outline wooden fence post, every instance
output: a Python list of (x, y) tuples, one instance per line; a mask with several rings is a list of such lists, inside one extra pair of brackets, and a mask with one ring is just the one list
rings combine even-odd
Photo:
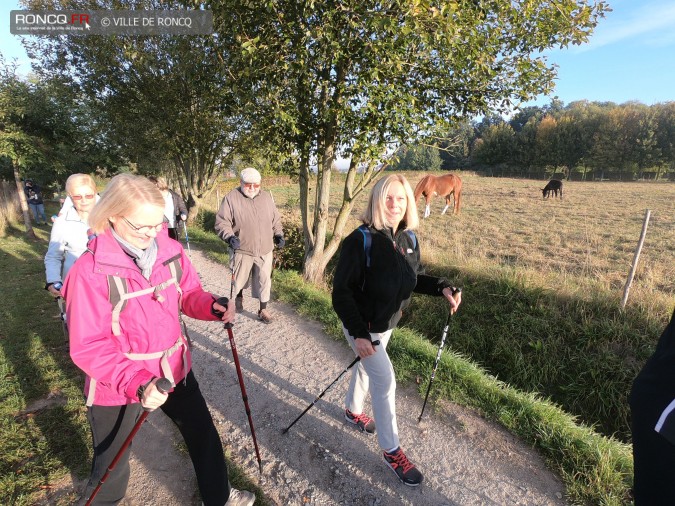
[(627, 301), (629, 292), (634, 276), (646, 234), (651, 211), (647, 208), (645, 215), (640, 237), (634, 256), (631, 268), (624, 289), (623, 298), (622, 296), (621, 305), (622, 309), (625, 308)]

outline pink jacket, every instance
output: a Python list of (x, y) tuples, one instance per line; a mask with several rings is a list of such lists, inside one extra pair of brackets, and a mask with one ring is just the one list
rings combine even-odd
[[(153, 376), (162, 377), (159, 359), (143, 360), (130, 360), (124, 353), (150, 353), (163, 351), (172, 347), (182, 333), (178, 313), (179, 295), (175, 285), (171, 285), (161, 292), (163, 301), (150, 294), (128, 300), (120, 316), (121, 336), (115, 337), (111, 329), (112, 309), (108, 293), (108, 274), (126, 279), (129, 293), (155, 286), (171, 278), (169, 262), (179, 256), (183, 272), (180, 283), (183, 292), (181, 306), (183, 312), (190, 317), (203, 320), (219, 320), (210, 312), (215, 296), (203, 290), (196, 272), (180, 244), (163, 233), (157, 235), (158, 255), (149, 281), (145, 279), (133, 261), (121, 248), (110, 232), (106, 231), (88, 244), (93, 254), (85, 251), (69, 272), (63, 287), (70, 338), (70, 355), (75, 364), (86, 373), (85, 394), (89, 392), (90, 378), (96, 378), (94, 404), (107, 406), (128, 404), (138, 402), (136, 393), (139, 386), (151, 380)], [(185, 377), (191, 367), (191, 356), (187, 351), (187, 370), (184, 369), (182, 352), (178, 351), (168, 359), (176, 384)]]

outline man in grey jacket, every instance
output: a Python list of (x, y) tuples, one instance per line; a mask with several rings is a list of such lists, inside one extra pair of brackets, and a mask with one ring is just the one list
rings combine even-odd
[(280, 216), (270, 193), (261, 191), (261, 175), (255, 168), (246, 168), (241, 173), (241, 185), (224, 196), (215, 220), (215, 229), (221, 239), (228, 243), (234, 254), (231, 264), (234, 272), (234, 281), (235, 305), (238, 312), (243, 311), (243, 289), (249, 286), (249, 281), (252, 276), (252, 296), (259, 299), (258, 317), (265, 323), (272, 322), (272, 316), (267, 308), (270, 296), (274, 245), (281, 249), (285, 244)]

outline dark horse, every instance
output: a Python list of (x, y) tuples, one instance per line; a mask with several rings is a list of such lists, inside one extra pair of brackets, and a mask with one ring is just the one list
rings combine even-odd
[(450, 205), (450, 195), (454, 195), (454, 214), (458, 214), (460, 210), (460, 205), (462, 182), (460, 178), (452, 173), (447, 175), (439, 176), (428, 175), (423, 177), (417, 184), (414, 193), (415, 203), (419, 199), (420, 195), (424, 195), (426, 203), (424, 218), (430, 216), (430, 203), (434, 195), (439, 195), (445, 197), (446, 205), (442, 213), (444, 215)]
[(562, 199), (563, 197), (563, 182), (559, 180), (554, 179), (550, 180), (542, 190), (543, 196), (544, 199), (548, 198), (551, 193), (554, 197), (559, 195), (559, 198)]

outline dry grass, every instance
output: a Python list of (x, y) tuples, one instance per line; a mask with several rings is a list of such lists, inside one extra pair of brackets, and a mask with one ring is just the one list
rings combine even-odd
[[(584, 298), (589, 291), (600, 291), (615, 294), (620, 299), (638, 241), (646, 208), (651, 210), (651, 218), (629, 302), (640, 299), (642, 304), (669, 305), (675, 292), (675, 264), (672, 260), (675, 247), (675, 185), (671, 183), (639, 182), (634, 183), (564, 182), (564, 200), (554, 199), (543, 200), (540, 189), (545, 185), (543, 181), (483, 177), (460, 173), (463, 180), (462, 209), (459, 215), (441, 215), (445, 201), (439, 197), (433, 198), (431, 217), (421, 222), (418, 232), (425, 262), (431, 265), (450, 265), (458, 269), (482, 272), (497, 269), (518, 269), (522, 275), (539, 285)], [(297, 185), (288, 180), (277, 180), (271, 188), (279, 207), (284, 208), (287, 219), (299, 222)], [(343, 176), (337, 174), (332, 177), (331, 213), (337, 212), (342, 198)], [(366, 191), (356, 201), (346, 234), (358, 225), (357, 219), (367, 199)], [(413, 187), (425, 173), (405, 173)], [(419, 198), (418, 209), (423, 213), (425, 199)]]
[(565, 198), (543, 200), (539, 190), (544, 184), (537, 181), (464, 176), (463, 208), (460, 216), (440, 215), (443, 203), (437, 197), (432, 204), (432, 215), (423, 222), (418, 232), (427, 263), (438, 265), (453, 265), (459, 268), (480, 271), (498, 268), (518, 269), (533, 282), (581, 298), (590, 290), (614, 293), (620, 298), (639, 237), (646, 208), (652, 210), (652, 215), (630, 299), (642, 299), (642, 303), (657, 302), (668, 305), (675, 293), (675, 265), (672, 261), (675, 241), (675, 186), (671, 183), (609, 183), (565, 182)]

